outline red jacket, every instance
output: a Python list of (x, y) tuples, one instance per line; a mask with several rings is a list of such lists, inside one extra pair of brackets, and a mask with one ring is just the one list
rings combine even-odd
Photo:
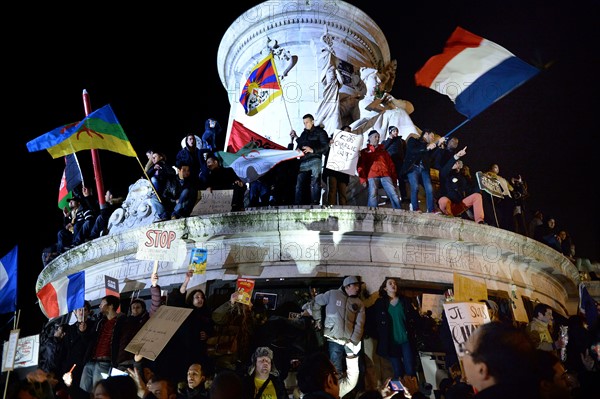
[(376, 147), (368, 143), (367, 147), (361, 150), (357, 166), (358, 175), (361, 183), (365, 183), (370, 178), (390, 176), (393, 182), (396, 182), (397, 176), (394, 163), (391, 157), (382, 144), (380, 144)]

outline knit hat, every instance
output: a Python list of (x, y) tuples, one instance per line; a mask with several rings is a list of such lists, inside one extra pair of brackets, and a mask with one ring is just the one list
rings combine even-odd
[(372, 130), (368, 133), (368, 137), (369, 137), (374, 134), (378, 134), (380, 133), (376, 130)]

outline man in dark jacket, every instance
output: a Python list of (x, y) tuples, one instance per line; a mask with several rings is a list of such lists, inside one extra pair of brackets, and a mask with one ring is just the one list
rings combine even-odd
[(406, 151), (406, 142), (399, 134), (399, 129), (395, 126), (390, 126), (388, 129), (389, 134), (388, 138), (381, 142), (385, 149), (390, 155), (395, 166), (396, 174), (398, 180), (398, 184), (402, 202), (406, 202), (408, 199), (408, 195), (406, 189), (406, 177), (401, 175), (401, 171)]
[(232, 168), (222, 167), (218, 158), (214, 155), (209, 155), (206, 161), (208, 169), (207, 179), (206, 177), (207, 189), (210, 193), (213, 190), (233, 190), (232, 205), (232, 211), (244, 211), (244, 194), (247, 188), (246, 184), (238, 177)]
[[(322, 128), (314, 125), (314, 118), (310, 113), (303, 116), (304, 129), (299, 138), (294, 130), (290, 131), (291, 143), (287, 145), (289, 150), (292, 150), (294, 146), (294, 140), (296, 140), (296, 149), (302, 150), (304, 156), (300, 158), (300, 164), (296, 184), (295, 198), (294, 205), (316, 205), (320, 204), (321, 188), (322, 158), (329, 148), (329, 139), (326, 131)], [(310, 181), (310, 202), (303, 201), (303, 194)]]

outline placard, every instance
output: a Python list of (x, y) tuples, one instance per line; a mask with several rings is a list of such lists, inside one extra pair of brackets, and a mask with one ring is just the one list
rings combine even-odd
[(138, 249), (136, 253), (136, 259), (141, 260), (147, 260), (173, 262), (176, 261), (178, 245), (181, 240), (178, 237), (176, 231), (153, 228), (147, 230), (138, 242)]
[(232, 206), (231, 206), (233, 194), (233, 189), (229, 190), (213, 190), (212, 193), (207, 190), (201, 191), (201, 197), (190, 214), (193, 216), (221, 213), (227, 213), (231, 212)]
[(448, 322), (451, 335), (457, 355), (462, 358), (460, 350), (458, 350), (460, 345), (465, 343), (475, 330), (481, 325), (490, 321), (488, 310), (485, 303), (464, 302), (443, 303), (445, 314)]
[(4, 350), (3, 349), (3, 353), (6, 354), (3, 358), (2, 367), (2, 371), (9, 370), (13, 370), (16, 358), (18, 341), (19, 339), (19, 335), (20, 329), (11, 330), (10, 335)]
[(429, 309), (432, 313), (432, 317), (436, 319), (441, 319), (442, 314), (443, 310), (443, 304), (445, 301), (444, 295), (440, 295), (434, 294), (423, 293), (422, 298), (422, 302), (421, 311), (424, 315)]
[(453, 289), (454, 293), (454, 301), (459, 302), (476, 302), (488, 299), (487, 288), (486, 284), (469, 278), (454, 272), (454, 285)]
[(495, 197), (504, 198), (503, 189), (501, 185), (499, 180), (487, 175), (480, 171), (476, 172), (476, 179), (478, 183), (480, 189)]
[(150, 360), (154, 361), (181, 325), (193, 310), (188, 308), (161, 305), (157, 310), (140, 329), (127, 346), (125, 350), (131, 353), (140, 355)]
[(193, 271), (194, 274), (205, 274), (207, 265), (207, 250), (203, 248), (192, 248), (190, 257), (190, 261), (188, 269)]
[(333, 141), (330, 146), (328, 160), (325, 166), (328, 169), (337, 171), (348, 174), (352, 176), (356, 175), (357, 166), (359, 155), (363, 142), (363, 135), (353, 133), (340, 130), (336, 130), (333, 137)]
[(236, 290), (238, 294), (237, 298), (234, 300), (237, 302), (244, 303), (242, 304), (250, 305), (253, 289), (254, 289), (255, 281), (251, 279), (242, 278), (238, 278), (236, 285)]

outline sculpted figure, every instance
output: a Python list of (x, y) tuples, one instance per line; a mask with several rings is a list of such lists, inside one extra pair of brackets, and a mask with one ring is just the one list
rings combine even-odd
[[(396, 99), (390, 94), (385, 92), (383, 84), (379, 73), (376, 68), (362, 67), (360, 70), (360, 75), (366, 87), (366, 93), (363, 99), (359, 100), (360, 118), (350, 125), (353, 132), (358, 133), (363, 133), (374, 129), (380, 132), (383, 140), (388, 132), (389, 126), (394, 126), (398, 127), (399, 135), (406, 138), (410, 134), (419, 132), (409, 116), (414, 110), (413, 105), (408, 101)], [(393, 65), (386, 69), (388, 73), (385, 78), (388, 86), (394, 81), (389, 75), (390, 71), (395, 71), (394, 63), (389, 63)]]
[(333, 37), (326, 32), (322, 36), (320, 42), (315, 45), (317, 56), (319, 72), (319, 78), (322, 89), (322, 94), (320, 102), (315, 115), (315, 125), (319, 126), (322, 125), (326, 132), (331, 132), (341, 127), (340, 108), (340, 98), (339, 91), (343, 84), (343, 79), (341, 74), (337, 68), (338, 61), (333, 48)]
[(164, 207), (158, 200), (152, 188), (152, 183), (146, 179), (140, 179), (130, 186), (126, 200), (123, 202), (122, 207), (116, 210), (112, 213), (108, 222), (109, 235), (115, 234), (135, 227), (146, 226), (152, 223), (163, 219), (165, 211)]

